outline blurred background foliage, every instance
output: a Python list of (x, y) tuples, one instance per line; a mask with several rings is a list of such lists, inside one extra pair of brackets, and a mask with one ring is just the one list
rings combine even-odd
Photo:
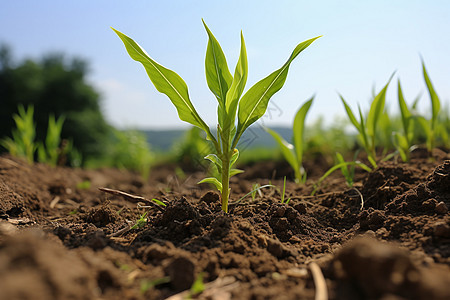
[(26, 59), (19, 61), (14, 61), (11, 49), (5, 45), (0, 45), (0, 137), (10, 136), (15, 124), (12, 116), (18, 112), (18, 106), (22, 105), (25, 107), (34, 106), (34, 119), (36, 126), (36, 142), (44, 142), (46, 135), (49, 116), (53, 115), (57, 118), (64, 115), (65, 121), (61, 135), (62, 139), (72, 140), (74, 148), (81, 152), (84, 157), (100, 157), (105, 148), (112, 143), (113, 130), (105, 121), (100, 108), (100, 96), (97, 92), (86, 80), (88, 65), (86, 61), (78, 58), (67, 58), (62, 54), (50, 54), (36, 60)]

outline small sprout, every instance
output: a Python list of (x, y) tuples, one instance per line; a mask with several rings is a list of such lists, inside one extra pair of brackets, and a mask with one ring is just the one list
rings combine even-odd
[(78, 189), (85, 190), (89, 189), (91, 186), (91, 182), (89, 180), (85, 180), (83, 181), (78, 183), (76, 186)]
[(288, 204), (291, 199), (292, 198), (289, 198), (285, 200), (286, 183), (286, 176), (284, 176), (283, 187), (283, 189), (281, 195), (281, 203), (284, 204), (288, 205)]
[(145, 279), (141, 281), (140, 287), (140, 291), (141, 295), (144, 295), (147, 291), (156, 286), (170, 282), (170, 277), (166, 276), (167, 277), (163, 277), (152, 280)]
[(332, 167), (321, 177), (319, 179), (315, 185), (313, 190), (311, 194), (313, 197), (319, 188), (321, 183), (332, 173), (337, 170), (340, 169), (346, 179), (348, 185), (350, 182), (353, 186), (353, 182), (354, 170), (350, 172), (347, 168), (348, 166), (352, 167), (357, 166), (361, 167), (361, 168), (366, 171), (371, 173), (372, 169), (363, 163), (359, 162), (361, 161), (344, 162), (342, 156), (338, 157), (338, 163)]
[(79, 212), (75, 209), (76, 210), (72, 210), (70, 213), (69, 211), (69, 215), (74, 215), (78, 213)]
[(144, 214), (140, 216), (140, 217), (136, 222), (131, 228), (131, 229), (135, 229), (142, 228), (147, 224), (147, 220), (146, 215), (147, 217), (147, 212), (144, 213)]
[(190, 289), (189, 296), (191, 296), (187, 298), (191, 298), (200, 294), (205, 290), (205, 285), (203, 281), (203, 273), (199, 273), (192, 285)]
[(260, 189), (258, 188), (260, 188), (260, 184), (258, 183), (254, 183), (252, 186), (251, 196), (253, 201), (256, 199), (256, 194), (258, 193), (259, 196), (262, 197), (262, 193)]
[[(260, 186), (246, 194), (236, 201), (232, 203), (235, 204), (239, 203), (248, 196), (251, 195), (257, 191), (259, 191), (264, 188), (275, 188), (275, 186), (271, 184), (267, 184), (267, 185)], [(262, 194), (261, 195), (262, 197)]]

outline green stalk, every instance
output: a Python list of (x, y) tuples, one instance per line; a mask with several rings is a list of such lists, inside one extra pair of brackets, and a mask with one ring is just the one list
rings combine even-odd
[(229, 186), (230, 174), (230, 164), (233, 153), (230, 149), (230, 144), (231, 126), (232, 126), (229, 122), (229, 118), (225, 118), (228, 122), (225, 122), (224, 127), (225, 130), (221, 132), (222, 148), (222, 154), (223, 154), (221, 158), (222, 162), (222, 172), (221, 176), (222, 188), (221, 195), (222, 199), (222, 210), (226, 213), (228, 213), (228, 206), (230, 190)]
[(221, 193), (222, 201), (222, 210), (226, 213), (228, 213), (228, 205), (230, 189), (229, 187), (230, 171), (230, 157), (229, 152), (228, 150), (222, 158), (222, 189)]

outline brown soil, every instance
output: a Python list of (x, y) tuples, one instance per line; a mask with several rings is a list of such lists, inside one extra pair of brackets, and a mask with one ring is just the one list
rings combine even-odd
[[(197, 297), (201, 299), (313, 299), (319, 294), (328, 293), (329, 299), (450, 299), (450, 162), (448, 153), (436, 150), (431, 160), (416, 151), (411, 163), (383, 162), (372, 173), (357, 173), (354, 189), (348, 188), (342, 176), (337, 172), (324, 181), (314, 198), (309, 196), (318, 177), (327, 169), (318, 162), (305, 165), (311, 177), (304, 186), (288, 181), (286, 195), (291, 198), (288, 205), (281, 204), (279, 189), (268, 188), (231, 205), (229, 215), (221, 212), (218, 194), (210, 191), (210, 186), (196, 184), (204, 175), (200, 172), (177, 177), (173, 169), (162, 167), (153, 169), (150, 180), (144, 182), (134, 174), (117, 170), (87, 170), (51, 167), (40, 164), (32, 166), (9, 156), (0, 156), (0, 299), (153, 299)], [(232, 179), (232, 202), (250, 191), (254, 182), (261, 185), (271, 183), (281, 189), (284, 175), (292, 175), (286, 165), (272, 162), (250, 165), (244, 173)], [(137, 200), (100, 192), (97, 187), (111, 188), (149, 199), (156, 198), (168, 204), (164, 209), (138, 207)], [(201, 274), (205, 283), (206, 291), (196, 296), (186, 292)], [(148, 222), (139, 228), (129, 229), (144, 212), (148, 212)], [(83, 189), (79, 184), (88, 180), (92, 186)]]

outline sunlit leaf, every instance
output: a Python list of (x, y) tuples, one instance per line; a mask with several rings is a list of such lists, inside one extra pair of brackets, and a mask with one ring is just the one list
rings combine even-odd
[(314, 95), (313, 97), (303, 104), (296, 114), (293, 125), (293, 136), (294, 146), (296, 154), (298, 164), (301, 164), (303, 155), (304, 147), (304, 139), (305, 119), (307, 114), (311, 106), (314, 99)]
[(189, 98), (187, 85), (181, 77), (175, 72), (164, 67), (153, 60), (149, 56), (135, 41), (119, 31), (113, 28), (112, 28), (123, 42), (129, 55), (132, 59), (141, 63), (144, 67), (150, 79), (158, 91), (167, 95), (176, 108), (180, 119), (204, 130), (210, 139), (214, 139), (208, 127), (198, 114)]
[(320, 37), (315, 37), (299, 44), (294, 50), (289, 58), (283, 66), (255, 84), (247, 91), (239, 102), (238, 117), (238, 126), (236, 136), (238, 140), (246, 128), (247, 128), (256, 121), (263, 116), (266, 111), (270, 98), (278, 91), (281, 89), (285, 82), (290, 65), (295, 58), (313, 42)]

